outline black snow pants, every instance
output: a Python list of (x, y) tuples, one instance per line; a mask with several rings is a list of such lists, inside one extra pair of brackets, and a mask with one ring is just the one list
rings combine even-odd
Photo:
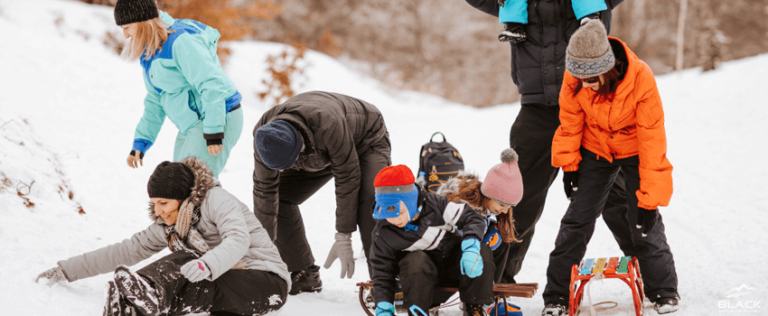
[(578, 176), (579, 190), (573, 193), (571, 202), (562, 220), (555, 244), (555, 249), (551, 252), (547, 272), (547, 284), (543, 296), (546, 303), (559, 303), (568, 306), (568, 301), (571, 266), (581, 261), (594, 231), (595, 223), (608, 199), (614, 181), (620, 170), (624, 170), (628, 208), (625, 219), (629, 222), (627, 228), (631, 233), (631, 242), (640, 265), (646, 295), (652, 301), (666, 297), (677, 297), (677, 277), (674, 260), (665, 235), (665, 227), (660, 214), (657, 223), (646, 237), (641, 236), (642, 230), (636, 228), (638, 207), (635, 192), (639, 189), (640, 179), (638, 168), (639, 160), (638, 156), (614, 160), (612, 164), (603, 158), (596, 159), (597, 155), (582, 148), (581, 153), (583, 158), (579, 165)]
[(493, 275), (494, 267), (491, 250), (487, 245), (482, 244), (480, 253), (483, 261), (483, 273), (474, 279), (461, 274), (460, 263), (462, 253), (460, 249), (441, 260), (437, 260), (424, 251), (416, 251), (408, 253), (399, 263), (399, 275), (404, 297), (404, 306), (408, 309), (415, 304), (427, 313), (433, 302), (434, 288), (438, 286), (454, 287), (459, 286), (460, 300), (466, 304), (481, 305), (492, 304), (494, 299), (493, 288)]
[[(522, 242), (518, 243), (503, 244), (493, 252), (497, 266), (501, 270), (506, 247), (510, 247), (506, 263), (506, 267), (503, 273), (502, 283), (516, 283), (514, 278), (520, 270), (524, 259), (533, 238), (535, 227), (543, 211), (548, 191), (557, 176), (559, 169), (551, 166), (551, 150), (554, 133), (560, 124), (559, 115), (559, 107), (534, 104), (523, 104), (521, 109), (511, 129), (510, 136), (510, 145), (519, 155), (519, 166), (523, 177), (524, 193), (522, 200), (513, 208), (516, 231)], [(627, 256), (635, 253), (631, 243), (631, 232), (627, 229), (628, 223), (626, 218), (627, 200), (625, 193), (623, 175), (620, 174), (610, 192), (603, 214), (603, 218), (623, 251)], [(556, 188), (560, 189), (559, 184)]]
[(156, 261), (137, 271), (136, 274), (146, 279), (155, 290), (159, 299), (159, 311), (168, 310), (167, 315), (171, 316), (207, 312), (214, 316), (247, 315), (260, 315), (280, 309), (285, 303), (287, 296), (287, 282), (272, 272), (256, 270), (243, 270), (237, 269), (229, 270), (213, 281), (204, 280), (194, 283), (189, 282), (180, 272), (180, 268), (186, 263), (197, 258), (193, 253), (181, 252), (175, 252)]
[[(288, 270), (292, 272), (306, 269), (314, 264), (315, 260), (306, 236), (304, 225), (299, 206), (333, 178), (331, 167), (318, 172), (309, 172), (293, 170), (286, 170), (280, 174), (279, 195), (279, 205), (277, 223), (277, 234), (275, 242), (283, 261), (287, 264)], [(357, 215), (357, 222), (366, 258), (368, 258), (371, 245), (371, 234), (376, 222), (372, 219), (372, 210), (375, 203), (375, 197), (373, 181), (378, 172), (391, 164), (389, 136), (385, 136), (359, 156), (361, 176)], [(335, 215), (334, 207), (329, 205), (328, 216)], [(369, 263), (369, 275), (372, 270)]]

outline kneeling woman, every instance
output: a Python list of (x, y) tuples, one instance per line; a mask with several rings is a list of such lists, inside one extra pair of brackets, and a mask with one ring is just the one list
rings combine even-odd
[[(103, 315), (185, 315), (190, 313), (209, 312), (213, 315), (260, 315), (283, 307), (290, 284), (290, 276), (276, 248), (259, 222), (246, 206), (222, 188), (206, 164), (192, 156), (178, 162), (163, 162), (156, 168), (147, 185), (150, 201), (150, 216), (155, 223), (122, 242), (58, 262), (58, 266), (39, 275), (56, 281), (74, 281), (115, 270), (114, 281), (109, 281), (108, 298)], [(130, 271), (125, 265), (134, 265), (167, 247), (174, 252), (135, 272)]]
[(667, 147), (661, 99), (651, 69), (620, 40), (608, 37), (602, 24), (595, 20), (583, 25), (571, 38), (566, 53), (566, 71), (560, 97), (560, 125), (554, 137), (552, 147), (552, 165), (563, 169), (567, 192), (571, 192), (569, 206), (561, 222), (554, 249), (550, 254), (546, 288), (543, 294), (546, 305), (542, 315), (562, 315), (567, 313), (571, 265), (580, 263), (594, 230), (595, 222), (602, 212), (612, 186), (619, 172), (623, 170), (626, 181), (627, 213), (624, 217), (628, 230), (632, 231), (631, 240), (634, 252), (625, 255), (638, 257), (646, 294), (660, 314), (677, 310), (678, 297), (675, 265), (658, 207), (668, 205), (672, 194), (672, 166), (666, 156)]

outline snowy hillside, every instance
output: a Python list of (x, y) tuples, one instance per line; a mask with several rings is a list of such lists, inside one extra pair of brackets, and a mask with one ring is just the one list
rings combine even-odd
[[(146, 216), (146, 182), (157, 163), (171, 158), (176, 128), (167, 121), (156, 144), (146, 155), (143, 168), (129, 169), (125, 162), (143, 106), (144, 91), (139, 63), (123, 61), (101, 43), (106, 32), (120, 33), (109, 8), (62, 0), (0, 0), (0, 193), (0, 315), (100, 315), (104, 300), (104, 286), (111, 275), (102, 275), (73, 283), (49, 285), (34, 282), (35, 275), (53, 266), (60, 260), (122, 240), (151, 224)], [(670, 160), (674, 166), (675, 193), (669, 207), (661, 209), (679, 275), (682, 309), (674, 315), (706, 315), (735, 314), (768, 315), (768, 273), (763, 264), (768, 261), (768, 180), (768, 141), (768, 113), (765, 74), (768, 69), (768, 54), (725, 64), (717, 71), (702, 73), (696, 69), (657, 78), (665, 108)], [(299, 91), (324, 90), (347, 94), (374, 103), (383, 113), (391, 136), (393, 163), (417, 167), (419, 149), (434, 131), (441, 131), (460, 150), (469, 169), (482, 175), (499, 160), (499, 153), (508, 146), (509, 129), (519, 110), (519, 103), (478, 110), (424, 94), (387, 90), (372, 78), (363, 77), (326, 55), (308, 52), (309, 67)], [(251, 206), (253, 161), (252, 128), (268, 106), (256, 98), (265, 75), (265, 56), (282, 51), (284, 46), (271, 43), (238, 42), (229, 44), (233, 52), (227, 71), (242, 94), (245, 124), (242, 136), (220, 178), (225, 188)], [(358, 260), (354, 279), (339, 279), (339, 263), (322, 272), (324, 292), (289, 297), (281, 315), (362, 315), (354, 284), (367, 279), (365, 260)], [(553, 186), (518, 282), (539, 282), (540, 293), (532, 299), (513, 299), (529, 315), (540, 315), (548, 256), (567, 204), (559, 178)], [(330, 184), (301, 206), (309, 238), (317, 263), (322, 264), (333, 242), (335, 198)], [(615, 301), (618, 307), (599, 311), (599, 315), (634, 315), (629, 289), (622, 282), (606, 280), (591, 287), (592, 302)], [(587, 253), (587, 257), (618, 256), (620, 251), (604, 224), (600, 221)], [(362, 249), (358, 236), (354, 236), (354, 249)], [(657, 314), (649, 307), (647, 315)]]

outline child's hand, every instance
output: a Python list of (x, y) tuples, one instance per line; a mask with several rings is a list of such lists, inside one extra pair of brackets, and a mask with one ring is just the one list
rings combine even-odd
[(461, 267), (460, 268), (462, 275), (466, 275), (470, 278), (474, 278), (479, 276), (482, 274), (483, 266), (483, 261), (480, 255), (480, 243), (478, 239), (474, 238), (467, 238), (462, 242), (461, 247), (463, 252), (460, 263)]

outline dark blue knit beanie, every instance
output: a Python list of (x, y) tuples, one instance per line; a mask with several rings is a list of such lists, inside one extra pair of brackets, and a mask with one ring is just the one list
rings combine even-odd
[(254, 136), (255, 145), (260, 156), (264, 164), (271, 169), (276, 170), (283, 170), (291, 167), (301, 152), (303, 140), (297, 129), (287, 122), (282, 120), (275, 120), (258, 128)]

